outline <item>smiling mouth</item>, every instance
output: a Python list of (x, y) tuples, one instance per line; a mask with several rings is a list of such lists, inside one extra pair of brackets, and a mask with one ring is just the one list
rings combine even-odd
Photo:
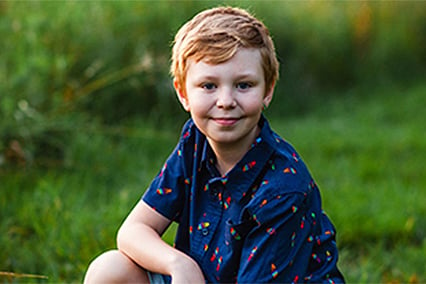
[(231, 126), (235, 124), (239, 121), (240, 118), (213, 118), (214, 121), (220, 125), (225, 126)]

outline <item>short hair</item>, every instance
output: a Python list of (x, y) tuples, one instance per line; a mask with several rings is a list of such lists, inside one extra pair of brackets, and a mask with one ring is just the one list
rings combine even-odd
[(172, 60), (170, 72), (180, 87), (184, 88), (185, 84), (187, 69), (187, 63), (188, 59), (192, 59), (198, 62), (202, 60), (212, 64), (220, 64), (232, 58), (239, 48), (255, 48), (260, 51), (265, 79), (266, 89), (269, 89), (278, 78), (279, 63), (276, 56), (274, 44), (267, 28), (261, 21), (257, 19), (245, 10), (233, 7), (218, 7), (202, 11), (180, 28), (175, 37), (172, 52)]

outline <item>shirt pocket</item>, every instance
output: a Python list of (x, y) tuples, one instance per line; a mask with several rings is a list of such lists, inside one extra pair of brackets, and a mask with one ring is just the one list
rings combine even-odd
[(243, 222), (239, 223), (234, 223), (231, 218), (226, 221), (225, 236), (225, 243), (228, 249), (228, 252), (233, 251), (240, 251), (244, 240), (247, 235), (252, 228), (254, 227), (255, 223), (253, 220), (244, 220)]

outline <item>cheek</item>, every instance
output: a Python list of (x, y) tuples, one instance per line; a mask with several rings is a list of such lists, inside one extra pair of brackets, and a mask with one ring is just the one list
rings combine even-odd
[(257, 99), (247, 100), (241, 102), (242, 109), (243, 108), (247, 114), (256, 114), (262, 111), (263, 106), (263, 102), (261, 99), (255, 98)]
[(207, 114), (210, 108), (211, 104), (208, 99), (202, 99), (199, 97), (197, 98), (190, 98), (189, 103), (190, 101), (189, 107), (190, 105), (190, 110), (193, 115), (200, 116)]

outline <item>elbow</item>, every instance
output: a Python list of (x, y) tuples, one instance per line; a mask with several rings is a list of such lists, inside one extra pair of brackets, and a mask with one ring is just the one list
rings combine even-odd
[(116, 236), (116, 245), (118, 250), (124, 252), (130, 248), (134, 242), (134, 237), (131, 237), (135, 235), (135, 225), (132, 223), (125, 221), (119, 229)]

